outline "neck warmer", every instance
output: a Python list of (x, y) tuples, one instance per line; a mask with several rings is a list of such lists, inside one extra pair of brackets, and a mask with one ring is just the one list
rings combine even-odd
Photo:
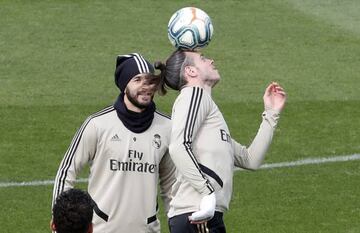
[(154, 102), (152, 101), (149, 106), (147, 106), (145, 110), (139, 113), (127, 109), (124, 102), (124, 93), (121, 93), (117, 99), (114, 105), (114, 107), (116, 110), (118, 116), (127, 129), (135, 133), (141, 133), (145, 131), (151, 126), (153, 118), (154, 118), (154, 114), (156, 107)]

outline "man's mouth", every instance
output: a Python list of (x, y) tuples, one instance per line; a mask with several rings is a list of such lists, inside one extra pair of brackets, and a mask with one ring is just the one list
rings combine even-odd
[(141, 92), (139, 93), (138, 94), (138, 95), (143, 96), (150, 96), (153, 94), (150, 92)]

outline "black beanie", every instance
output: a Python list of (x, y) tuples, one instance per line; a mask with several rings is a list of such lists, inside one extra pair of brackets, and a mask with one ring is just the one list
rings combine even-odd
[(149, 73), (154, 74), (154, 67), (139, 54), (137, 53), (130, 53), (132, 54), (124, 55), (118, 55), (116, 60), (115, 79), (115, 83), (117, 87), (122, 91), (123, 93), (129, 81), (135, 76), (139, 74), (145, 74)]

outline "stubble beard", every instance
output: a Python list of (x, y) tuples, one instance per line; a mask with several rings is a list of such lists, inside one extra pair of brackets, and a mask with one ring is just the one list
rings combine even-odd
[[(148, 103), (144, 104), (141, 103), (137, 100), (135, 95), (131, 95), (133, 94), (127, 89), (126, 88), (125, 93), (126, 95), (128, 100), (135, 106), (140, 109), (144, 110), (145, 109), (150, 105), (151, 101), (149, 101)], [(153, 97), (151, 97), (151, 99), (152, 101)]]

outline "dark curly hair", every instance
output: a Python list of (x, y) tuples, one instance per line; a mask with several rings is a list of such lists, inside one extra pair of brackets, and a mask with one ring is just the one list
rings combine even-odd
[(86, 233), (91, 223), (93, 216), (93, 203), (92, 199), (88, 193), (84, 191), (77, 189), (71, 189), (61, 193), (57, 198), (55, 203), (53, 207), (53, 222), (56, 228), (56, 233)]

